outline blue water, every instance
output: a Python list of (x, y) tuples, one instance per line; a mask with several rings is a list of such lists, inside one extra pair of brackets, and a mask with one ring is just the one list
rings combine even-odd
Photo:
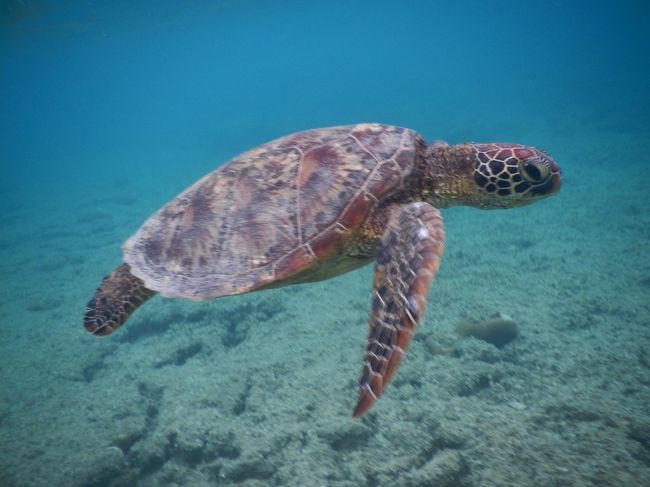
[[(9, 1), (0, 4), (0, 307), (0, 484), (5, 485), (437, 485), (640, 485), (650, 481), (650, 361), (649, 200), (644, 173), (650, 165), (646, 146), (650, 138), (650, 3), (641, 0), (551, 1), (201, 1)], [(427, 328), (413, 346), (412, 370), (377, 415), (353, 424), (348, 418), (360, 363), (371, 275), (367, 269), (339, 280), (343, 292), (326, 283), (208, 303), (201, 330), (213, 330), (215, 316), (229, 322), (244, 349), (219, 349), (192, 329), (196, 307), (159, 300), (120, 338), (95, 341), (81, 332), (82, 310), (100, 279), (120, 262), (120, 245), (151, 213), (191, 183), (246, 149), (298, 130), (361, 122), (378, 122), (414, 128), (428, 140), (517, 142), (545, 148), (562, 165), (565, 179), (560, 196), (517, 213), (447, 212), (448, 249)], [(505, 309), (531, 328), (508, 351), (462, 350), (466, 343), (453, 335), (453, 324), (468, 314), (487, 316)], [(304, 359), (273, 374), (290, 397), (260, 396), (251, 417), (238, 413), (237, 399), (253, 390), (261, 356), (277, 352), (281, 363), (294, 348), (306, 347)], [(502, 378), (531, 383), (532, 399), (513, 385), (447, 397), (440, 390), (497, 363)], [(238, 320), (266, 323), (275, 315), (279, 343), (260, 351), (272, 338), (235, 331)], [(342, 401), (331, 408), (291, 402), (316, 393)], [(335, 328), (321, 336), (306, 322), (318, 313)], [(196, 413), (215, 394), (225, 397), (213, 416)], [(178, 363), (173, 376), (152, 357), (167, 353)], [(320, 355), (349, 341), (351, 349), (335, 360)], [(433, 339), (455, 353), (425, 352)], [(449, 372), (448, 382), (432, 378), (431, 365)], [(228, 352), (233, 368), (221, 376), (221, 358)], [(174, 399), (199, 390), (206, 394), (193, 401)], [(126, 363), (131, 375), (121, 377), (116, 361)], [(201, 384), (178, 390), (189, 375)], [(219, 375), (221, 392), (206, 393)], [(318, 304), (329, 294), (332, 305), (322, 311)], [(318, 381), (340, 389), (318, 392)], [(91, 408), (106, 403), (107, 418)], [(348, 314), (357, 321), (336, 327)], [(494, 422), (479, 415), (488, 409)]]

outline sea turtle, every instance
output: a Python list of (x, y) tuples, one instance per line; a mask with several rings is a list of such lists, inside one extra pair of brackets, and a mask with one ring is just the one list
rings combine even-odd
[(374, 288), (367, 343), (358, 400), (352, 416), (359, 417), (372, 405), (394, 373), (415, 328), (423, 316), (428, 289), (438, 269), (444, 245), (443, 223), (438, 209), (461, 204), (485, 209), (523, 206), (558, 192), (562, 180), (559, 166), (543, 151), (518, 144), (468, 143), (450, 146), (440, 140), (428, 145), (416, 131), (394, 126), (370, 123), (303, 131), (281, 138), (244, 153), (199, 180), (151, 216), (123, 246), (124, 262), (104, 279), (87, 306), (83, 322), (86, 330), (96, 335), (107, 335), (125, 322), (135, 309), (156, 293), (169, 297), (203, 300), (281, 286), (322, 280), (359, 268), (374, 260)]

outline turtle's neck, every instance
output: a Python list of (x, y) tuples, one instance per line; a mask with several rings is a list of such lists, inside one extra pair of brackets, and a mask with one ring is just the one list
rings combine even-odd
[(450, 146), (432, 145), (427, 146), (423, 157), (418, 160), (418, 192), (422, 200), (426, 201), (439, 208), (444, 208), (455, 205), (471, 205), (477, 196), (477, 187), (472, 178), (475, 164), (474, 157), (474, 152), (471, 144), (462, 144)]

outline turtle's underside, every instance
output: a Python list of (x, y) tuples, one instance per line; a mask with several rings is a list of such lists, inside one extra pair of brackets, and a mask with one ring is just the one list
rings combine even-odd
[(97, 335), (106, 335), (125, 322), (129, 315), (151, 295), (205, 300), (267, 288), (327, 279), (375, 261), (374, 288), (364, 366), (360, 382), (360, 393), (354, 416), (360, 416), (371, 406), (393, 374), (424, 311), (428, 289), (438, 269), (444, 246), (443, 223), (438, 209), (454, 205), (468, 205), (483, 208), (506, 208), (525, 205), (558, 192), (560, 185), (560, 169), (548, 155), (534, 148), (513, 144), (463, 144), (451, 146), (439, 141), (429, 145), (413, 130), (378, 124), (364, 124), (299, 132), (248, 151), (198, 181), (149, 218), (123, 246), (125, 262), (105, 278), (86, 308), (84, 328)]

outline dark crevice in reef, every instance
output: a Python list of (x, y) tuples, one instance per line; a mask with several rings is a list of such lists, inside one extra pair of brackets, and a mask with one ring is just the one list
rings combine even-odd
[(626, 435), (629, 439), (635, 441), (639, 446), (636, 448), (631, 448), (630, 452), (632, 456), (647, 466), (650, 466), (650, 423), (644, 422), (633, 422), (627, 427)]
[(162, 388), (142, 382), (138, 384), (138, 391), (142, 398), (144, 404), (146, 417), (145, 418), (145, 430), (147, 433), (152, 431), (156, 426), (159, 413), (160, 404), (162, 399), (163, 392)]
[(221, 338), (223, 346), (229, 349), (230, 348), (234, 348), (245, 340), (248, 336), (249, 326), (233, 319), (229, 319), (226, 324), (224, 333)]
[(85, 366), (82, 370), (81, 374), (83, 379), (87, 383), (91, 383), (94, 379), (97, 373), (101, 370), (106, 367), (105, 363), (101, 360), (97, 360), (97, 361)]
[(497, 382), (493, 376), (492, 379), (489, 375), (481, 374), (471, 380), (471, 383), (466, 383), (461, 385), (457, 393), (459, 396), (464, 397), (471, 396), (477, 394), (486, 389), (490, 387), (493, 382)]
[(231, 468), (228, 473), (228, 481), (236, 483), (241, 483), (250, 480), (269, 480), (276, 472), (276, 467), (263, 459), (259, 458), (254, 460), (242, 461)]
[(210, 448), (212, 448), (220, 458), (235, 459), (239, 458), (243, 452), (238, 444), (234, 432), (230, 431), (222, 434), (213, 435), (210, 442)]
[(650, 369), (650, 355), (644, 348), (640, 348), (637, 352), (637, 356), (639, 364), (644, 367)]
[(121, 336), (121, 341), (124, 342), (134, 343), (143, 338), (156, 335), (163, 334), (169, 329), (173, 321), (171, 320), (148, 320), (127, 328)]
[(107, 368), (107, 362), (106, 357), (112, 354), (116, 349), (111, 347), (104, 350), (100, 352), (98, 357), (93, 360), (85, 365), (84, 366), (81, 371), (81, 377), (73, 377), (72, 380), (77, 381), (82, 381), (87, 383), (91, 383), (95, 378), (98, 373), (102, 370)]
[[(177, 432), (169, 432), (165, 437), (161, 450), (141, 457), (133, 456), (129, 458), (131, 467), (142, 478), (155, 474), (161, 470), (165, 464), (187, 467), (193, 469), (199, 469), (209, 475), (217, 485), (221, 485), (222, 480), (221, 473), (224, 459), (235, 461), (241, 457), (242, 451), (233, 432), (215, 432), (207, 430), (197, 437), (188, 438)], [(245, 468), (234, 474), (235, 477), (248, 478), (264, 478), (253, 471), (248, 473)], [(232, 462), (234, 473), (240, 465), (236, 462)]]
[(200, 342), (198, 342), (182, 348), (177, 351), (176, 356), (174, 361), (174, 365), (180, 366), (184, 364), (187, 360), (193, 357), (202, 351), (204, 345)]
[(356, 422), (331, 429), (318, 432), (318, 436), (327, 442), (331, 448), (335, 451), (344, 453), (362, 448), (368, 445), (369, 440), (375, 435), (375, 430), (360, 422)]
[(145, 427), (128, 434), (117, 436), (113, 441), (112, 445), (120, 449), (126, 457), (129, 467), (133, 472), (137, 472), (141, 475), (147, 475), (160, 469), (166, 460), (160, 456), (154, 455), (144, 457), (133, 453), (132, 449), (135, 444), (143, 440), (147, 437), (153, 434), (157, 426), (161, 403), (163, 395), (163, 388), (152, 384), (148, 384), (144, 382), (140, 382), (137, 386), (145, 416)]
[(265, 323), (270, 321), (276, 316), (286, 311), (286, 306), (279, 300), (273, 298), (244, 303), (232, 308), (225, 308), (219, 312), (217, 318), (220, 323), (224, 324), (224, 332), (221, 339), (225, 348), (233, 348), (240, 344), (247, 338), (251, 324), (261, 322)]
[(252, 387), (250, 376), (249, 376), (246, 381), (245, 387), (239, 395), (233, 406), (232, 410), (234, 415), (238, 416), (242, 414), (246, 411), (248, 399), (249, 398)]
[(462, 439), (449, 436), (439, 436), (433, 438), (428, 447), (419, 454), (420, 466), (432, 460), (437, 454), (443, 450), (457, 450), (463, 448), (465, 442)]
[(178, 464), (194, 467), (202, 463), (213, 461), (217, 458), (217, 453), (213, 450), (206, 448), (206, 442), (205, 438), (201, 438), (201, 442), (194, 444), (190, 447), (178, 444), (178, 434), (172, 431), (168, 436), (163, 459), (163, 463), (169, 461), (173, 461)]
[(168, 365), (173, 365), (180, 366), (184, 365), (186, 361), (198, 354), (203, 350), (203, 342), (196, 342), (187, 346), (181, 347), (170, 357), (166, 359), (160, 361), (154, 364), (154, 368), (161, 368)]

